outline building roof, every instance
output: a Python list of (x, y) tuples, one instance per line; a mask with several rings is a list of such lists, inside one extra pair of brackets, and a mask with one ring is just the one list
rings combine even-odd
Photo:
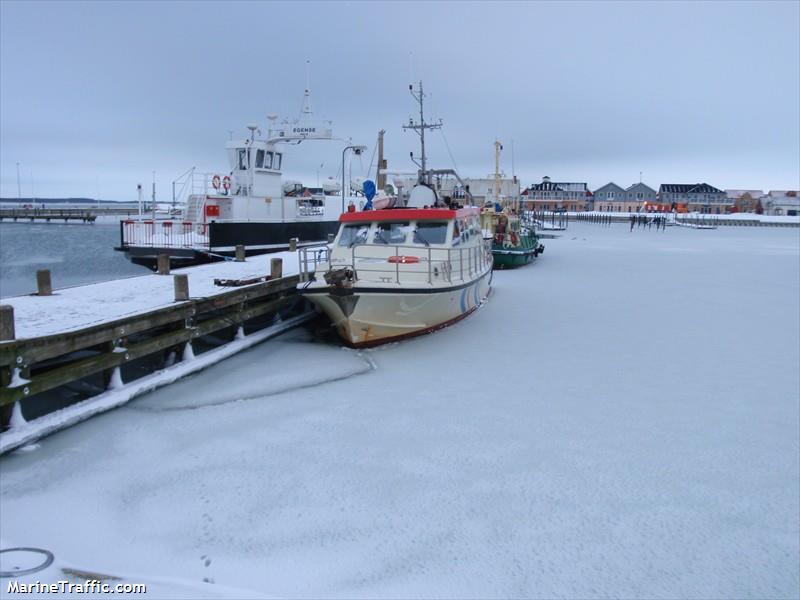
[(694, 184), (660, 184), (660, 193), (666, 192), (683, 194), (694, 193), (723, 193), (725, 192), (706, 183), (696, 183)]
[(612, 188), (621, 191), (619, 192), (623, 192), (626, 191), (622, 187), (618, 185), (613, 182), (610, 182), (594, 190), (593, 194), (596, 194), (606, 189)]
[(629, 192), (630, 192), (638, 188), (643, 188), (652, 193), (652, 194), (656, 194), (656, 190), (647, 185), (642, 182), (638, 182), (638, 183), (633, 184), (630, 186), (624, 191)]

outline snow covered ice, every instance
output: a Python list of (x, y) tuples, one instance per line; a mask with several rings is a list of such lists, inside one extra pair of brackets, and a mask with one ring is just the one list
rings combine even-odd
[(463, 322), (431, 335), (361, 353), (320, 343), (298, 329), (122, 407), (40, 441), (39, 448), (2, 457), (2, 545), (49, 548), (63, 565), (157, 583), (150, 590), (201, 589), (219, 597), (239, 597), (242, 590), (275, 597), (502, 597), (797, 598), (800, 594), (800, 411), (800, 238), (798, 229), (750, 228), (629, 230), (627, 226), (571, 225), (531, 267), (495, 273), (490, 302)]

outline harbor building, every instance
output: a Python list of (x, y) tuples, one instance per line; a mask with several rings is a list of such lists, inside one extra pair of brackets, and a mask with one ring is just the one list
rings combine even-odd
[(696, 183), (694, 184), (661, 184), (658, 193), (660, 204), (671, 205), (684, 205), (689, 212), (698, 212), (706, 214), (725, 214), (730, 212), (733, 205), (728, 199), (725, 192), (706, 183)]
[(646, 204), (656, 204), (658, 200), (658, 195), (656, 190), (645, 184), (640, 181), (630, 186), (626, 190), (626, 196), (630, 206), (634, 204), (638, 207), (634, 210), (638, 210)]
[(763, 214), (763, 208), (762, 199), (765, 193), (761, 190), (738, 190), (726, 189), (725, 192), (731, 207), (731, 212), (746, 213), (750, 213)]
[(541, 183), (532, 185), (522, 192), (522, 199), (528, 210), (586, 211), (590, 209), (592, 196), (585, 182), (552, 182), (549, 177), (544, 176)]
[[(463, 178), (463, 186), (453, 178), (449, 178), (437, 182), (437, 191), (440, 197), (450, 196), (452, 198), (461, 199), (466, 197), (465, 188), (468, 188), (476, 203), (481, 204), (487, 201), (492, 201), (495, 196), (495, 176), (483, 178)], [(511, 178), (500, 178), (500, 197), (507, 199), (516, 199), (520, 197), (520, 183), (518, 178), (515, 176)]]
[(800, 215), (800, 191), (796, 190), (771, 190), (764, 198), (763, 202), (765, 214), (775, 216), (796, 216)]

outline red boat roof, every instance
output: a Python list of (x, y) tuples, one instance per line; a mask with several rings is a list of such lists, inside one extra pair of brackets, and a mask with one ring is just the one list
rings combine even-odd
[(388, 209), (348, 212), (341, 214), (339, 221), (344, 222), (400, 221), (450, 220), (479, 214), (480, 209), (476, 207), (467, 207), (456, 210), (435, 208)]

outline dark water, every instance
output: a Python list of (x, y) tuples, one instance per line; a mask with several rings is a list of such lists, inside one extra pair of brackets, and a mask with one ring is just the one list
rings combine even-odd
[(119, 243), (119, 225), (115, 223), (76, 224), (42, 223), (0, 223), (0, 298), (36, 292), (36, 269), (50, 269), (54, 289), (130, 276), (145, 274), (146, 269), (131, 264), (123, 253), (113, 250)]

